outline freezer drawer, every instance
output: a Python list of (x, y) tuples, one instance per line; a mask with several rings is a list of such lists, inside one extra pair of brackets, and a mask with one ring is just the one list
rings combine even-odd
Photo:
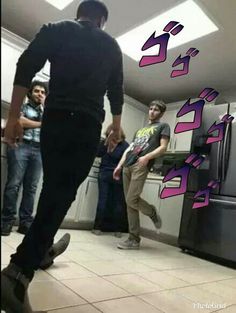
[(179, 240), (179, 245), (183, 248), (191, 249), (195, 251), (200, 252), (224, 259), (224, 260), (236, 262), (236, 227), (235, 229), (236, 221), (236, 198), (228, 197), (212, 196), (208, 206), (198, 209), (192, 209), (194, 193), (187, 193), (185, 196), (182, 216), (181, 221)]

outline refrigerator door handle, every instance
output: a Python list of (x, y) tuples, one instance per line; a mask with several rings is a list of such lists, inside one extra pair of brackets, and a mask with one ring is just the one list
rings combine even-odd
[(221, 180), (221, 175), (220, 177), (221, 171), (221, 148), (222, 142), (220, 141), (218, 142), (217, 153), (217, 165), (216, 163), (217, 169), (217, 180)]
[(231, 124), (229, 122), (226, 126), (224, 142), (223, 140), (223, 145), (222, 162), (222, 181), (225, 181), (227, 170), (227, 164), (226, 164), (228, 161), (229, 147), (227, 151), (226, 151), (229, 138), (230, 138), (230, 128)]
[[(236, 206), (236, 202), (226, 200), (212, 199), (210, 197), (209, 202), (221, 203), (228, 204)], [(198, 197), (197, 199), (199, 200), (203, 200), (204, 202), (205, 198), (201, 197)]]

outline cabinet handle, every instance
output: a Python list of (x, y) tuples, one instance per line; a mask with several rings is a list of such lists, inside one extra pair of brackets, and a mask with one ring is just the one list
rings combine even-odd
[(174, 143), (174, 151), (176, 148), (177, 138), (175, 138)]

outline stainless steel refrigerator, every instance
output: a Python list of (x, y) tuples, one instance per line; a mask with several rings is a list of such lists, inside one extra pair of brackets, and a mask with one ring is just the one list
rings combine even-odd
[[(198, 169), (191, 169), (188, 181), (187, 193), (185, 192), (178, 244), (181, 248), (190, 250), (210, 256), (221, 261), (226, 261), (231, 264), (236, 265), (236, 102), (231, 104), (211, 105), (205, 105), (203, 113), (202, 126), (198, 129), (193, 131), (191, 150), (193, 152), (205, 156), (205, 160)], [(227, 113), (234, 115), (235, 119), (225, 127), (224, 139), (220, 142), (211, 144), (205, 144), (208, 137), (207, 132), (211, 125), (216, 121), (220, 122), (221, 118)], [(192, 209), (194, 201), (193, 197), (198, 190), (206, 188), (208, 183), (214, 179), (221, 181), (218, 188), (211, 190), (209, 206), (196, 209)], [(198, 201), (203, 201), (203, 198), (199, 198)], [(216, 133), (211, 134), (216, 136)]]

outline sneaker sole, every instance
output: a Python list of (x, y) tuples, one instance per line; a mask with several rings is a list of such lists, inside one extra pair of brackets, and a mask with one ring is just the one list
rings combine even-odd
[(119, 245), (117, 245), (118, 250), (119, 249), (126, 250), (139, 250), (140, 247), (126, 247)]

